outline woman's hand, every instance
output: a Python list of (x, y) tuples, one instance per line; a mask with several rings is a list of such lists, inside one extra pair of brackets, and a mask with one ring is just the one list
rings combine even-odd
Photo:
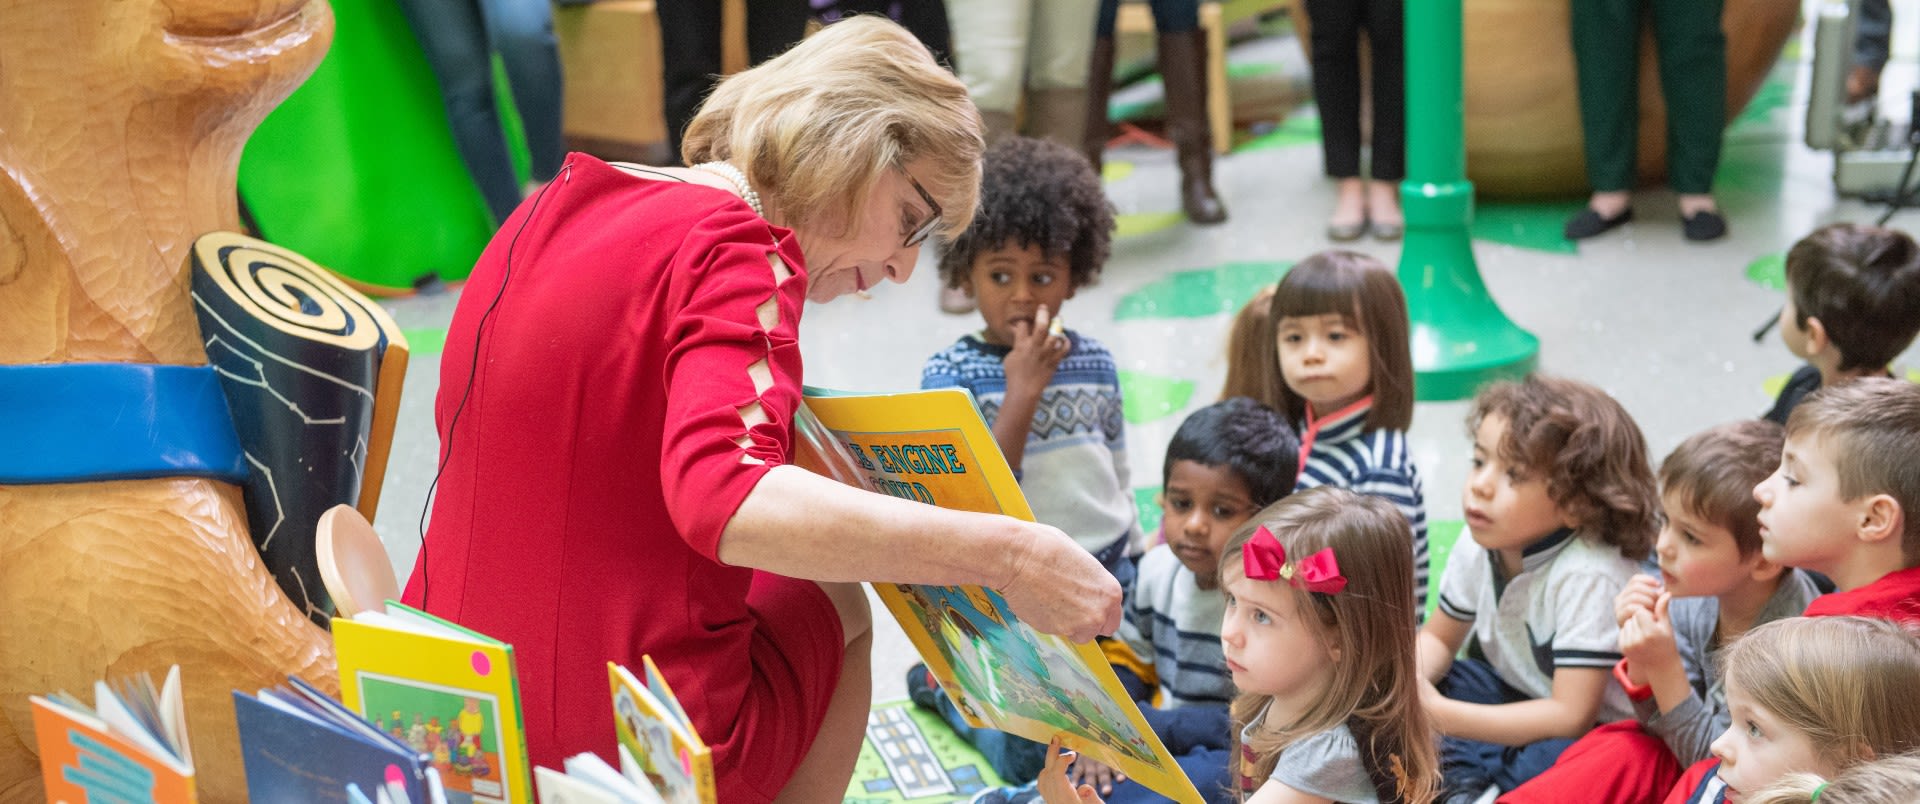
[(1040, 632), (1058, 635), (1076, 644), (1116, 631), (1121, 617), (1122, 592), (1117, 581), (1092, 555), (1057, 528), (1037, 523), (1017, 522), (1026, 532), (1018, 542), (1026, 546), (1014, 559), (1008, 581), (996, 590), (1005, 598), (1017, 617)]
[(1057, 737), (1048, 744), (1045, 763), (1037, 781), (1037, 790), (1046, 804), (1102, 804), (1102, 800), (1092, 786), (1083, 784), (1076, 787), (1067, 777), (1067, 766), (1077, 756), (1075, 752), (1063, 750)]

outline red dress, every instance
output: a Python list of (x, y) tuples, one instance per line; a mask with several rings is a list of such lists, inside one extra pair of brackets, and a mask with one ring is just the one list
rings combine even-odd
[[(792, 231), (770, 225), (739, 198), (707, 186), (641, 178), (575, 153), (557, 179), (508, 219), (481, 257), (456, 308), (443, 353), (436, 419), (445, 459), (426, 543), (406, 588), (405, 601), (513, 645), (532, 763), (557, 768), (571, 754), (590, 750), (611, 762), (617, 757), (606, 667), (609, 659), (639, 671), (642, 654), (652, 654), (713, 753), (719, 799), (730, 803), (772, 800), (810, 747), (838, 678), (844, 644), (834, 607), (817, 585), (718, 563), (721, 531), (766, 470), (791, 458), (791, 422), (801, 391), (801, 356), (796, 337), (807, 279)], [(739, 409), (758, 400), (770, 422), (746, 430)], [(772, 384), (758, 394), (747, 368), (765, 358)], [(777, 254), (793, 275), (777, 285), (768, 258)], [(763, 327), (759, 306), (776, 301), (778, 320)]]

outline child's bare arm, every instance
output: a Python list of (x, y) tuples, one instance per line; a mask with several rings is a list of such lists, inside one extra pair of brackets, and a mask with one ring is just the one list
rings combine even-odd
[(1448, 735), (1504, 745), (1519, 746), (1551, 738), (1576, 738), (1586, 733), (1593, 725), (1599, 709), (1605, 684), (1611, 681), (1609, 672), (1601, 669), (1560, 667), (1554, 672), (1551, 697), (1498, 705), (1477, 704), (1441, 698), (1429, 698), (1425, 701), (1437, 729)]
[(1437, 611), (1422, 626), (1418, 636), (1416, 648), (1417, 667), (1421, 678), (1430, 683), (1437, 683), (1446, 674), (1461, 646), (1470, 632), (1471, 622), (1457, 619), (1443, 611)]

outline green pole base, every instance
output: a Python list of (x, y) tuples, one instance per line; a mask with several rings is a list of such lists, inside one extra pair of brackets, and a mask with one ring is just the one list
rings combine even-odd
[(1407, 227), (1398, 275), (1409, 302), (1411, 355), (1416, 375), (1416, 399), (1422, 401), (1465, 400), (1490, 381), (1523, 376), (1537, 365), (1538, 338), (1513, 324), (1492, 299), (1479, 275), (1469, 235), (1473, 192), (1471, 182), (1461, 181), (1439, 184), (1408, 181), (1401, 186)]

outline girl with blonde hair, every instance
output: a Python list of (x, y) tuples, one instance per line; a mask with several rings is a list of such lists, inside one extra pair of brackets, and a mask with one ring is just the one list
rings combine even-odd
[[(1389, 502), (1336, 488), (1320, 488), (1295, 493), (1257, 514), (1230, 540), (1221, 557), (1220, 580), (1228, 602), (1220, 639), (1238, 695), (1232, 706), (1233, 721), (1239, 728), (1231, 767), (1240, 799), (1253, 804), (1284, 802), (1422, 803), (1432, 801), (1440, 784), (1436, 740), (1421, 703), (1409, 611), (1413, 604), (1411, 556), (1405, 519)], [(1052, 804), (1099, 801), (1091, 786), (1070, 787), (1061, 756), (1052, 755), (1040, 778), (1041, 795)]]
[(1794, 773), (1809, 773), (1827, 779), (1860, 762), (1920, 749), (1920, 662), (1920, 638), (1887, 620), (1850, 616), (1784, 619), (1758, 626), (1726, 649), (1724, 675), (1732, 724), (1712, 745), (1713, 758), (1692, 766), (1666, 800), (1698, 804), (1751, 800), (1748, 796)]

